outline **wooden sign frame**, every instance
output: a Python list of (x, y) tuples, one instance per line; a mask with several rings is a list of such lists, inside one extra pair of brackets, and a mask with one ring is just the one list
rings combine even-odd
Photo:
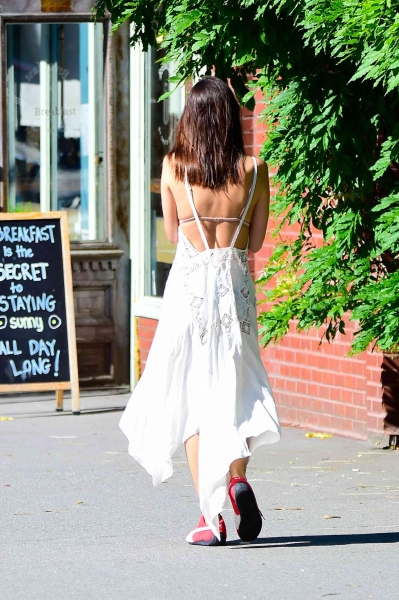
[(70, 381), (58, 381), (42, 383), (32, 383), (0, 384), (0, 392), (27, 392), (50, 391), (54, 390), (56, 393), (56, 411), (63, 411), (63, 395), (65, 390), (71, 390), (72, 402), (72, 410), (73, 414), (80, 414), (80, 401), (78, 369), (74, 309), (72, 272), (70, 257), (70, 244), (69, 239), (67, 213), (64, 211), (53, 211), (55, 212), (13, 213), (0, 213), (0, 222), (5, 221), (59, 219), (60, 224), (62, 260), (63, 268), (67, 332)]

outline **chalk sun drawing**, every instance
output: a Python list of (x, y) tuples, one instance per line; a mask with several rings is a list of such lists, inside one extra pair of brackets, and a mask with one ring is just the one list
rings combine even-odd
[(49, 327), (52, 329), (56, 329), (61, 325), (62, 321), (60, 317), (54, 314), (49, 316), (48, 321)]
[(8, 321), (7, 317), (5, 316), (0, 316), (0, 329), (2, 329), (6, 328)]

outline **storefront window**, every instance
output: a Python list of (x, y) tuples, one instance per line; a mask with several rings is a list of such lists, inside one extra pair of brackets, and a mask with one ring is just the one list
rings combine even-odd
[(168, 79), (173, 73), (172, 65), (157, 62), (162, 55), (160, 51), (152, 48), (147, 52), (146, 65), (146, 117), (145, 132), (146, 174), (150, 220), (150, 233), (149, 237), (150, 249), (149, 253), (150, 263), (146, 271), (147, 277), (145, 294), (151, 296), (162, 296), (175, 253), (175, 246), (168, 241), (165, 234), (162, 212), (160, 188), (160, 179), (163, 159), (173, 145), (173, 137), (175, 128), (182, 111), (183, 101), (183, 95), (182, 90), (176, 90), (169, 99), (158, 103), (158, 98), (169, 89)]
[(7, 25), (8, 161), (8, 212), (67, 210), (71, 240), (105, 240), (104, 171), (103, 32), (103, 24), (84, 23), (52, 24), (31, 23)]

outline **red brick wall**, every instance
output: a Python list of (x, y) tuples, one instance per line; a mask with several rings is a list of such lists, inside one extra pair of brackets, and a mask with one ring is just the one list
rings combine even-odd
[[(369, 439), (383, 433), (383, 419), (386, 413), (382, 409), (381, 371), (382, 355), (368, 352), (355, 357), (344, 357), (350, 348), (350, 342), (354, 325), (349, 323), (347, 336), (340, 335), (333, 344), (319, 344), (322, 332), (314, 330), (307, 333), (296, 333), (293, 322), (289, 334), (276, 346), (262, 347), (261, 354), (273, 388), (281, 422), (286, 425), (298, 426), (312, 430), (336, 433), (360, 439)], [(243, 109), (243, 126), (247, 152), (252, 155), (258, 155), (265, 136), (264, 126), (257, 121), (263, 106), (258, 98), (254, 113)], [(250, 253), (250, 266), (253, 276), (257, 277), (271, 253), (275, 242), (270, 233), (276, 225), (271, 219), (265, 242), (260, 252), (255, 255)], [(156, 326), (156, 320), (139, 318), (140, 362), (143, 370)], [(281, 233), (287, 237), (295, 235), (295, 229), (285, 227)]]
[[(269, 375), (279, 410), (281, 421), (286, 424), (332, 432), (362, 439), (366, 439), (382, 433), (385, 413), (382, 409), (381, 371), (382, 355), (367, 352), (355, 357), (346, 357), (355, 325), (350, 322), (346, 336), (341, 335), (331, 344), (324, 342), (320, 345), (321, 331), (312, 330), (307, 333), (297, 333), (293, 323), (287, 336), (277, 346), (269, 346), (261, 350), (262, 358)], [(246, 133), (247, 150), (248, 154), (258, 155), (266, 134), (264, 125), (258, 122), (258, 116), (262, 109), (261, 99), (258, 95), (255, 113), (243, 110), (243, 126)], [(270, 219), (267, 235), (262, 249), (252, 258), (253, 276), (258, 277), (272, 251), (275, 241), (271, 235), (277, 224)], [(284, 227), (281, 234), (287, 238), (295, 235), (295, 228)], [(316, 233), (315, 237), (320, 237), (321, 243), (321, 235)]]
[(148, 318), (140, 317), (138, 327), (139, 346), (140, 360), (140, 374), (144, 370), (147, 358), (158, 322), (157, 320)]

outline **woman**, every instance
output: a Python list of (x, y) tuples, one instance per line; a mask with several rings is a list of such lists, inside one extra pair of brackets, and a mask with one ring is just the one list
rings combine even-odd
[(280, 428), (269, 382), (260, 357), (257, 330), (255, 288), (248, 269), (248, 248), (253, 252), (259, 251), (264, 241), (268, 217), (269, 187), (267, 168), (263, 161), (245, 155), (240, 117), (240, 108), (230, 88), (216, 77), (207, 77), (198, 82), (192, 89), (177, 128), (174, 148), (164, 159), (161, 184), (162, 202), (166, 235), (178, 247), (165, 289), (161, 315), (146, 366), (122, 417), (120, 427), (129, 440), (129, 452), (152, 476), (155, 486), (173, 474), (171, 455), (184, 443), (191, 472), (199, 498), (202, 515), (197, 526), (186, 538), (190, 544), (211, 546), (226, 544), (226, 527), (220, 514), (229, 496), (233, 506), (238, 536), (245, 541), (251, 541), (259, 535), (262, 526), (261, 515), (252, 489), (246, 479), (247, 462), (258, 446), (280, 440)]

